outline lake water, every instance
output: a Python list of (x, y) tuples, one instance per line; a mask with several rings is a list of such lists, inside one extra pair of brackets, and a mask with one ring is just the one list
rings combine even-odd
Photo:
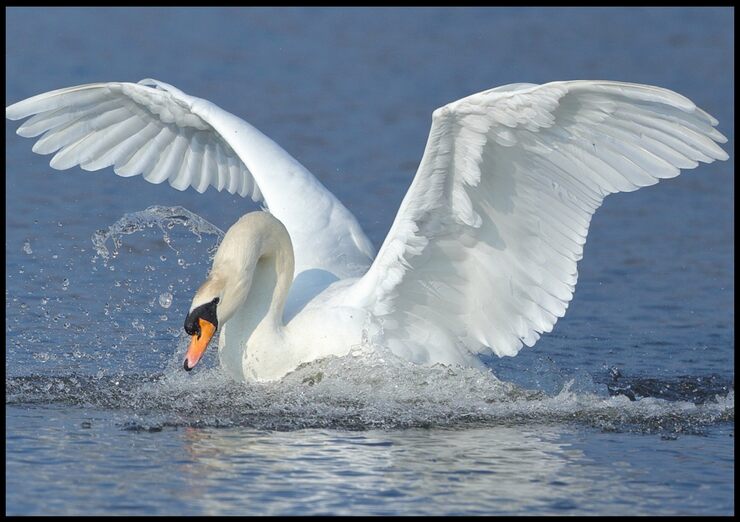
[[(382, 242), (421, 156), (435, 107), (500, 84), (581, 78), (621, 80), (665, 86), (687, 96), (718, 119), (731, 160), (701, 167), (637, 192), (610, 196), (593, 218), (574, 300), (552, 332), (514, 358), (486, 358), (490, 371), (415, 367), (384, 354), (361, 352), (308, 365), (275, 384), (249, 385), (230, 382), (220, 371), (212, 348), (199, 368), (188, 374), (180, 369), (186, 342), (182, 326), (193, 292), (209, 268), (208, 253), (223, 230), (256, 205), (227, 193), (180, 191), (103, 171), (54, 171), (15, 131), (19, 123), (6, 122), (6, 514), (353, 514), (600, 514), (734, 514), (734, 13), (729, 9), (28, 9), (6, 10), (6, 105), (44, 91), (95, 81), (134, 81), (151, 76), (212, 101), (254, 124), (302, 162), (353, 211), (376, 247)], [(185, 208), (207, 221), (183, 223), (144, 209), (154, 205)], [(115, 222), (134, 233), (107, 238), (107, 260), (94, 245)]]

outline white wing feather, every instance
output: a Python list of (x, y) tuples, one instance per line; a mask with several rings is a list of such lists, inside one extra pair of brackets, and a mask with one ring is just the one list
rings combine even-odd
[(370, 270), (346, 293), (346, 303), (363, 307), (382, 320), (385, 340), (394, 351), (417, 362), (462, 363), (487, 347), (500, 356), (517, 354), (523, 345), (531, 346), (565, 314), (577, 280), (577, 261), (581, 259), (591, 216), (609, 193), (634, 190), (680, 174), (680, 169), (729, 157), (715, 142), (727, 141), (714, 127), (718, 122), (685, 98), (669, 90), (650, 86), (604, 81), (570, 81), (540, 85), (516, 84), (475, 94), (436, 110), (423, 158), (391, 228)]
[(289, 231), (296, 254), (296, 274), (309, 269), (325, 269), (340, 277), (357, 275), (366, 269), (374, 254), (374, 249), (352, 214), (305, 168), (274, 142), (249, 124), (206, 100), (190, 96), (170, 85), (147, 78), (138, 83), (96, 83), (56, 90), (29, 98), (6, 108), (6, 118), (16, 120), (32, 116), (16, 131), (19, 135), (32, 138), (40, 136), (32, 150), (40, 154), (55, 154), (49, 163), (54, 169), (67, 169), (77, 165), (86, 170), (98, 170), (112, 165), (117, 175), (127, 177), (142, 174), (147, 181), (155, 183), (167, 182), (179, 191), (191, 187), (202, 193), (210, 186), (264, 203)]

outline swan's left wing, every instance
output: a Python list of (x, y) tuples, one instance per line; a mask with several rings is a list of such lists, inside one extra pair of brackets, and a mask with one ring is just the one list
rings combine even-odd
[(475, 94), (436, 110), (423, 158), (392, 226), (371, 268), (346, 294), (347, 303), (365, 308), (382, 321), (385, 340), (396, 352), (418, 362), (464, 362), (487, 347), (500, 356), (517, 354), (523, 345), (532, 346), (543, 332), (551, 331), (558, 318), (563, 316), (573, 293), (591, 216), (609, 193), (634, 190), (680, 174), (680, 169), (729, 157), (715, 142), (727, 141), (714, 127), (718, 122), (687, 99), (671, 91), (650, 86), (604, 81), (569, 81), (538, 85), (516, 84)]

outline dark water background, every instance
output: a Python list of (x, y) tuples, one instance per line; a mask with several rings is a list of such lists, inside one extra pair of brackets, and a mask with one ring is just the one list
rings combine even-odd
[(506, 83), (578, 79), (612, 79), (665, 86), (688, 97), (719, 120), (730, 158), (633, 193), (610, 196), (593, 218), (573, 302), (552, 333), (515, 357), (487, 361), (501, 382), (479, 371), (416, 368), (372, 354), (359, 354), (306, 367), (277, 385), (236, 385), (221, 375), (212, 351), (201, 370), (187, 375), (179, 369), (184, 348), (181, 326), (193, 292), (208, 268), (208, 250), (219, 238), (198, 224), (200, 235), (146, 213), (153, 226), (124, 237), (115, 259), (98, 256), (90, 237), (152, 205), (183, 206), (223, 230), (255, 204), (213, 189), (202, 195), (104, 172), (56, 171), (31, 150), (32, 142), (13, 135), (19, 123), (6, 123), (6, 514), (734, 514), (734, 11), (730, 9), (28, 9), (6, 9), (6, 104), (52, 89), (97, 81), (135, 81), (150, 76), (212, 101), (257, 126), (302, 162), (353, 211), (376, 247), (382, 242), (421, 157), (433, 109), (469, 94)]

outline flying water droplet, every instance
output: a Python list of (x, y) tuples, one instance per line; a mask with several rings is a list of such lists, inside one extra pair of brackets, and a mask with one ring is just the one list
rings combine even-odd
[(26, 240), (23, 245), (23, 250), (26, 254), (31, 255), (33, 252), (29, 240)]
[(163, 292), (163, 293), (159, 295), (159, 302), (160, 306), (166, 309), (170, 307), (172, 303), (173, 297), (171, 293), (167, 292)]

